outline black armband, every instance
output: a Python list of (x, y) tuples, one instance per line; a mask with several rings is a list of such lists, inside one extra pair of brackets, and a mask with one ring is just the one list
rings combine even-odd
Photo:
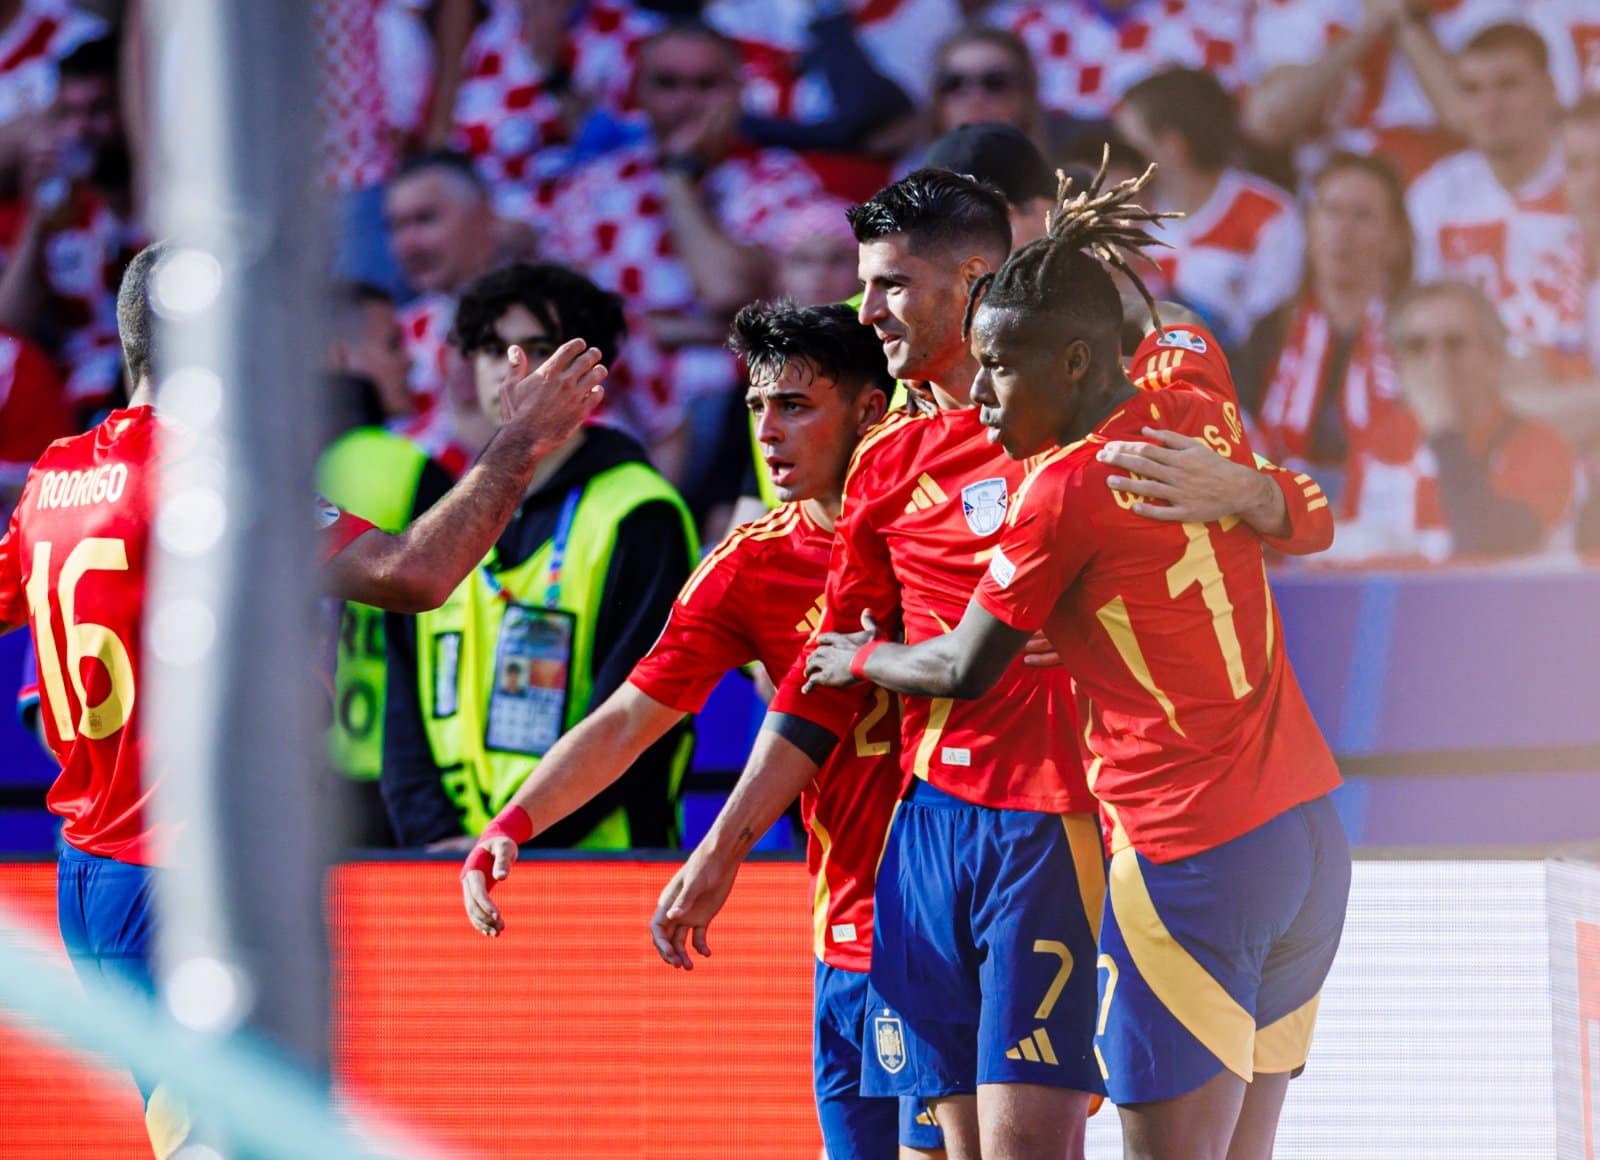
[(827, 729), (808, 720), (789, 714), (769, 712), (762, 727), (772, 731), (792, 744), (820, 767), (826, 762), (837, 745), (839, 738)]

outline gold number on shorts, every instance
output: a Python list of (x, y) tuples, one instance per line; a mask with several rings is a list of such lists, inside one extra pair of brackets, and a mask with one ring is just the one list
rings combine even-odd
[(1036, 940), (1032, 946), (1035, 953), (1052, 955), (1059, 960), (1059, 967), (1036, 1012), (1036, 1019), (1043, 1021), (1047, 1020), (1059, 1000), (1073, 969), (1074, 961), (1073, 955), (1065, 943), (1055, 940)]

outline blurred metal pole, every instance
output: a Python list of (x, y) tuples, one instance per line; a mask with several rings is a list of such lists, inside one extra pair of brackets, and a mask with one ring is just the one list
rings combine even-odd
[(155, 357), (158, 408), (193, 442), (171, 437), (157, 528), (158, 556), (145, 629), (151, 692), (145, 704), (146, 767), (162, 781), (156, 804), (177, 870), (165, 878), (160, 899), (163, 995), (181, 1023), (220, 1034), (246, 1022), (316, 1070), (328, 1063), (328, 967), (320, 889), (333, 831), (317, 789), (314, 535), (310, 497), (322, 343), (318, 325), (325, 258), (313, 181), (316, 101), (311, 0), (148, 0), (145, 10), (155, 169), (152, 194), (157, 233), (181, 247), (156, 276), (153, 298), (164, 319)]

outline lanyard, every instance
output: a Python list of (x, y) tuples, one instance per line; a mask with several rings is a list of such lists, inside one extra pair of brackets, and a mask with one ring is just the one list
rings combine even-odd
[[(556, 608), (559, 604), (563, 566), (577, 510), (583, 494), (583, 486), (578, 486), (570, 490), (565, 497), (551, 545), (551, 550), (547, 565), (544, 604), (545, 608)], [(493, 596), (510, 603), (511, 598), (493, 571), (486, 564), (480, 568)]]

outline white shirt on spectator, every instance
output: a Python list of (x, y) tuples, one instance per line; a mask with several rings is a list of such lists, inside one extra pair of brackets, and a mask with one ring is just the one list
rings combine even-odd
[(65, 0), (26, 0), (17, 17), (0, 34), (0, 122), (9, 122), (21, 116), (45, 109), (55, 100), (59, 61), (83, 44), (107, 35), (108, 29), (103, 21), (82, 11)]
[[(1395, 159), (1402, 170), (1416, 171), (1405, 163), (1409, 135), (1437, 133), (1438, 116), (1403, 52), (1386, 40), (1380, 40), (1347, 74), (1328, 105), (1328, 138), (1302, 148), (1299, 161), (1302, 174), (1311, 175), (1319, 166), (1323, 149), (1329, 146), (1359, 153), (1382, 153)], [(1262, 73), (1284, 66), (1305, 66), (1316, 62), (1361, 25), (1364, 5), (1346, 0), (1259, 0), (1252, 15), (1250, 33), (1252, 58)], [(1505, 21), (1521, 21), (1520, 8), (1511, 0), (1454, 0), (1431, 6), (1430, 24), (1442, 48), (1453, 55), (1485, 27)]]
[(1417, 179), (1406, 198), (1416, 238), (1416, 280), (1460, 280), (1476, 286), (1496, 305), (1509, 332), (1515, 354), (1542, 353), (1558, 378), (1578, 377), (1586, 360), (1583, 245), (1579, 225), (1568, 209), (1563, 187), (1563, 168), (1560, 150), (1554, 147), (1537, 173), (1519, 191), (1507, 191), (1498, 181), (1483, 154), (1468, 150), (1444, 159)]
[(1225, 170), (1211, 196), (1200, 209), (1185, 219), (1169, 221), (1160, 236), (1173, 247), (1152, 252), (1161, 269), (1162, 292), (1203, 314), (1222, 342), (1233, 347), (1247, 339), (1255, 323), (1293, 296), (1299, 287), (1305, 242), (1303, 227), (1291, 196), (1273, 184), (1242, 170)]
[(1528, 6), (1525, 19), (1544, 36), (1550, 50), (1550, 71), (1562, 103), (1570, 106), (1582, 93), (1600, 92), (1600, 5), (1593, 0), (1538, 0)]
[[(647, 143), (601, 157), (580, 168), (558, 192), (541, 232), (544, 254), (585, 273), (599, 285), (622, 295), (628, 312), (631, 336), (622, 358), (634, 423), (648, 441), (670, 433), (678, 424), (682, 407), (694, 398), (731, 386), (737, 377), (734, 359), (721, 345), (662, 350), (650, 341), (645, 316), (653, 313), (694, 314), (698, 309), (694, 284), (676, 250), (667, 209), (665, 179), (655, 160), (656, 145)], [(773, 247), (779, 239), (784, 218), (820, 196), (821, 184), (804, 162), (788, 151), (740, 148), (701, 180), (700, 189), (721, 229), (736, 243)]]
[(1201, 68), (1214, 74), (1232, 92), (1252, 78), (1246, 55), (1246, 4), (1227, 0), (1136, 0), (1114, 16), (1093, 0), (1008, 0), (989, 10), (987, 23), (1013, 31), (1026, 42), (1035, 60), (1043, 106), (1083, 118), (1106, 117), (1129, 88), (1151, 75), (1171, 67)]

